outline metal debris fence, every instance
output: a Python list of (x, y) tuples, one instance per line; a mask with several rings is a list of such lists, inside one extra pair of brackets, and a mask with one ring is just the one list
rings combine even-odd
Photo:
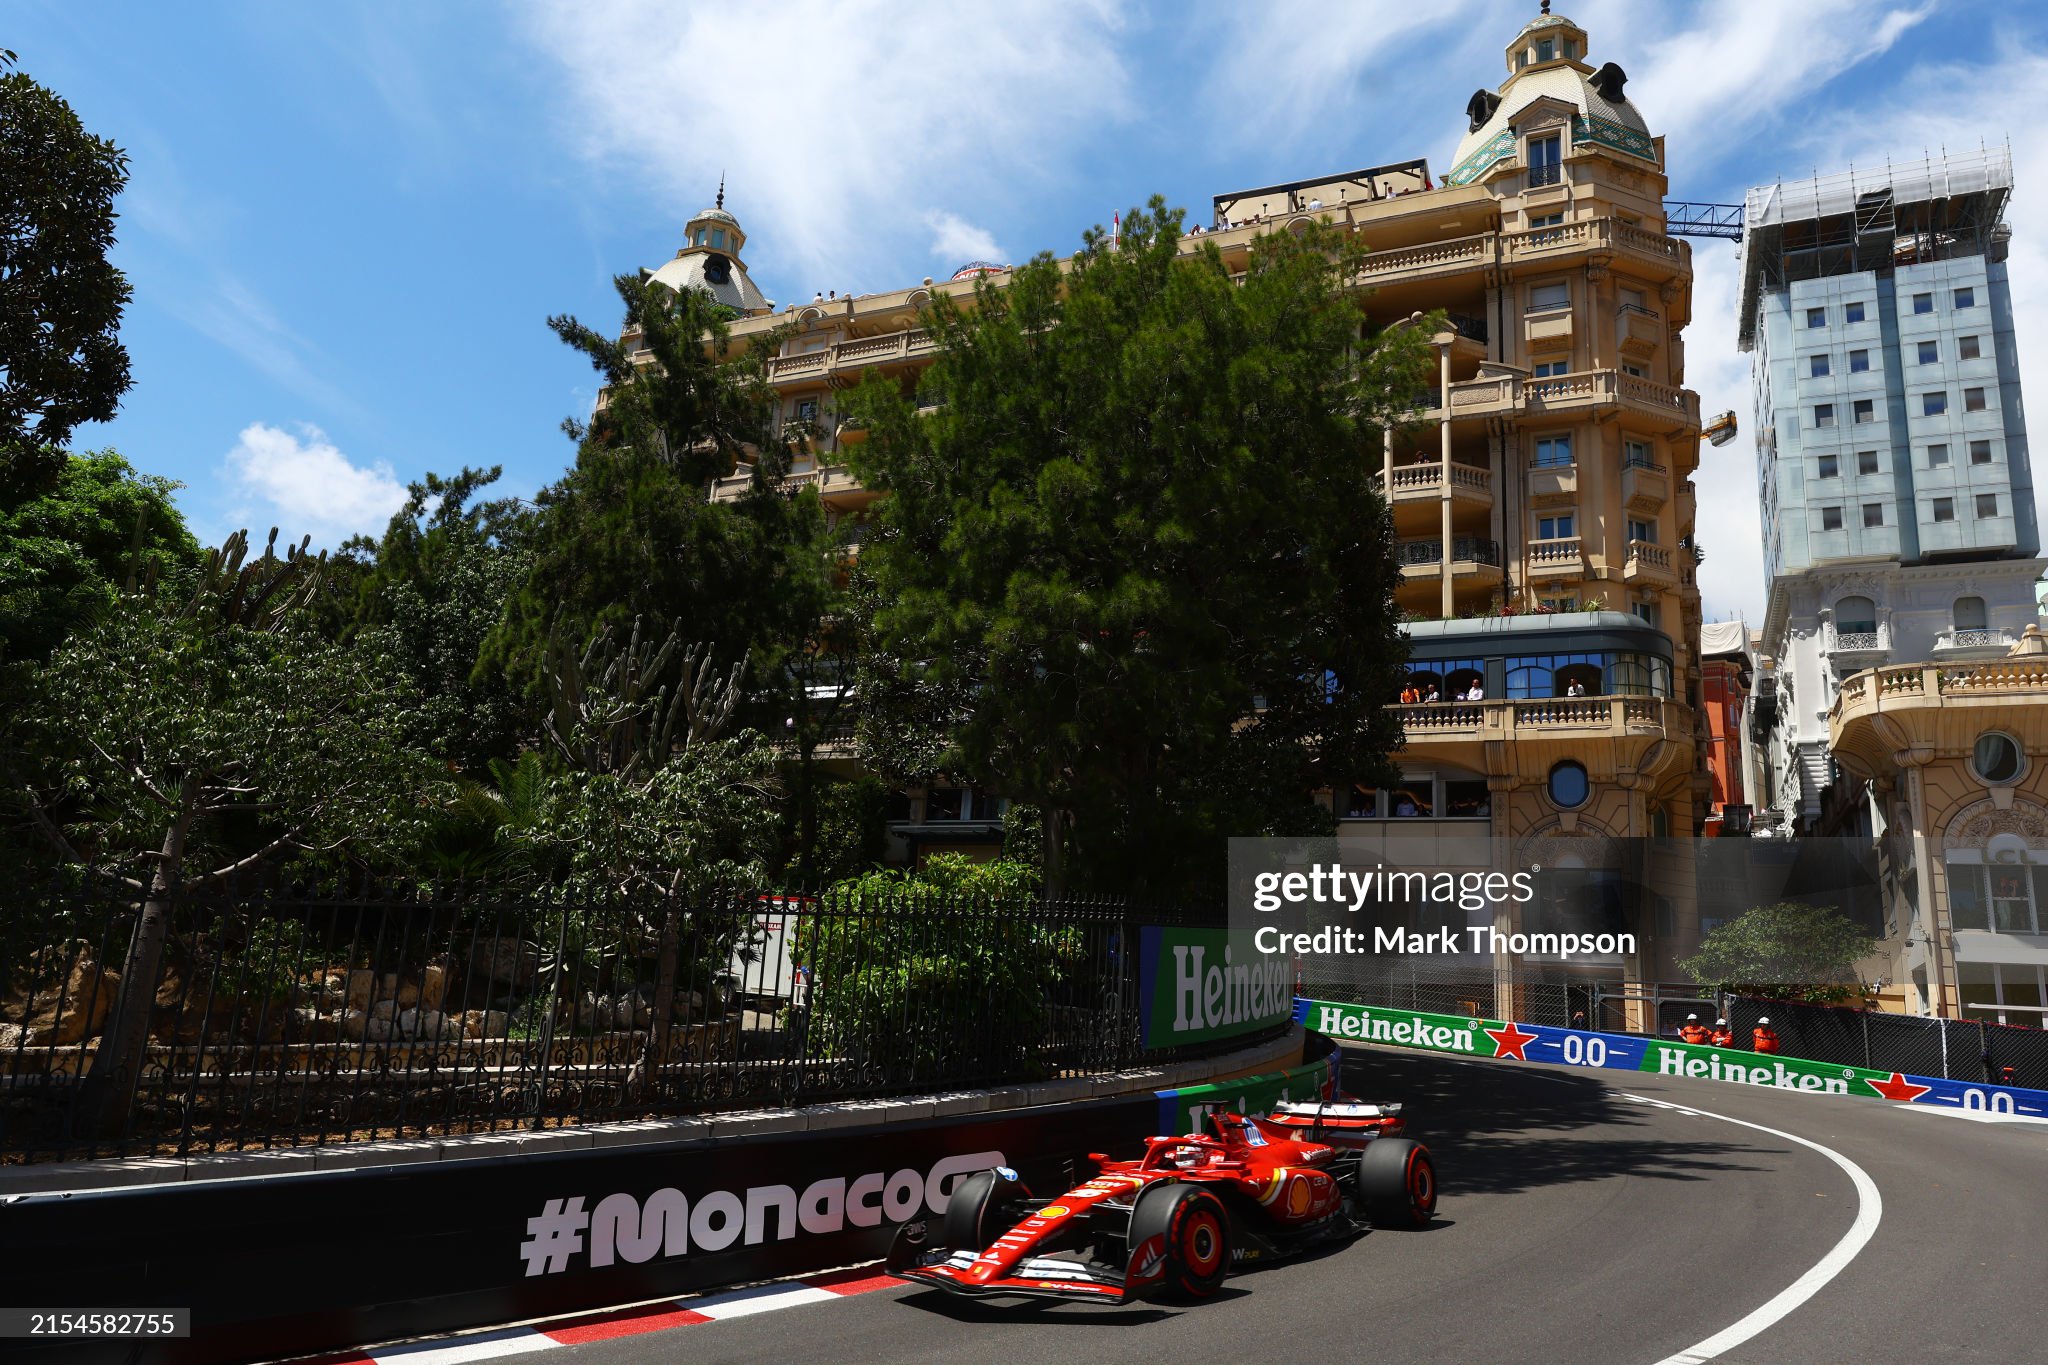
[(1741, 1046), (1747, 1047), (1758, 1019), (1767, 1017), (1785, 1055), (1910, 1075), (2048, 1089), (2048, 1031), (1975, 1020), (1939, 1019), (1730, 995), (1726, 1014)]
[(136, 892), (101, 884), (13, 892), (0, 922), (0, 1159), (4, 1162), (213, 1152), (528, 1129), (946, 1090), (1101, 1072), (1243, 1046), (1253, 1038), (1147, 1052), (1141, 1047), (1136, 951), (1142, 925), (1195, 922), (1187, 913), (1106, 900), (986, 902), (907, 889), (892, 895), (790, 894), (750, 888), (590, 901), (488, 887), (358, 886), (344, 891), (272, 886), (177, 898), (148, 1007), (148, 1040), (112, 1123), (88, 1124), (79, 1096), (105, 1045), (139, 908)]

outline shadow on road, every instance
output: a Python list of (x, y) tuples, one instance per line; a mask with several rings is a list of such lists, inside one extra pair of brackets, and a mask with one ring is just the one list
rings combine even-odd
[(1681, 1181), (1705, 1180), (1719, 1173), (1771, 1169), (1753, 1160), (1771, 1150), (1747, 1142), (1677, 1141), (1650, 1131), (1643, 1108), (1618, 1098), (1603, 1081), (1585, 1074), (1347, 1047), (1343, 1071), (1345, 1089), (1367, 1100), (1398, 1100), (1406, 1104), (1411, 1134), (1429, 1145), (1447, 1190), (1508, 1194), (1551, 1185), (1623, 1177)]

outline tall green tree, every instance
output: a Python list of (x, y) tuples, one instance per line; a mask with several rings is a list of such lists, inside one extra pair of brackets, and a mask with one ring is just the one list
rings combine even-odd
[(1380, 431), (1424, 380), (1427, 342), (1410, 328), (1365, 338), (1360, 307), (1346, 286), (1356, 260), (1342, 237), (1320, 228), (1265, 237), (1238, 285), (1213, 246), (1182, 254), (1178, 213), (1155, 198), (1113, 243), (1097, 229), (1067, 262), (1045, 255), (1011, 273), (1004, 288), (979, 284), (971, 310), (942, 301), (928, 319), (940, 349), (918, 398), (877, 380), (858, 389), (851, 406), (871, 431), (852, 459), (865, 482), (891, 493), (861, 560), (879, 585), (874, 638), (910, 682), (968, 693), (972, 710), (949, 730), (945, 764), (964, 778), (1042, 810), (1050, 885), (1076, 871), (1099, 888), (1173, 896), (1220, 884), (1224, 836), (1312, 831), (1328, 820), (1311, 798), (1322, 781), (1387, 775), (1399, 728), (1385, 712), (1405, 651), (1392, 596), (1397, 579), (1388, 513), (1368, 479)]
[(1879, 941), (1833, 907), (1784, 902), (1751, 908), (1703, 937), (1698, 954), (1677, 964), (1697, 982), (1708, 989), (1741, 991), (1822, 1004), (1842, 1004), (1861, 998), (1863, 993), (1854, 971), (1857, 962), (1878, 952)]
[(123, 583), (183, 575), (197, 567), (201, 553), (171, 498), (177, 482), (137, 473), (117, 452), (104, 451), (68, 457), (51, 488), (33, 496), (26, 489), (0, 490), (0, 659), (44, 659), (74, 628), (112, 609)]
[(397, 848), (418, 837), (434, 769), (416, 744), (411, 697), (404, 679), (369, 640), (342, 647), (316, 631), (305, 609), (317, 588), (318, 564), (299, 549), (248, 559), (245, 533), (208, 556), (197, 583), (187, 594), (125, 594), (113, 612), (60, 645), (46, 664), (31, 671), (10, 758), (9, 793), (64, 863), (96, 869), (130, 883), (142, 905), (125, 956), (106, 1041), (93, 1060), (79, 1112), (94, 1129), (119, 1123), (143, 1052), (173, 907), (180, 894), (285, 858), (329, 854), (350, 846)]
[(492, 758), (509, 758), (531, 726), (528, 710), (503, 672), (477, 667), (485, 639), (503, 615), (507, 602), (526, 580), (532, 557), (525, 544), (530, 517), (518, 499), (479, 497), (503, 473), (499, 466), (444, 477), (432, 473), (409, 487), (408, 501), (392, 518), (381, 540), (353, 539), (339, 557), (335, 602), (328, 608), (341, 616), (337, 633), (347, 641), (375, 631), (420, 698), (422, 726), (432, 753), (463, 771), (481, 773)]
[(121, 272), (106, 259), (114, 240), (114, 201), (127, 179), (127, 156), (111, 141), (89, 134), (66, 102), (22, 72), (0, 73), (0, 487), (42, 485), (63, 470), (63, 448), (77, 423), (109, 420), (130, 383), (128, 356), (118, 340), (118, 324), (131, 290)]

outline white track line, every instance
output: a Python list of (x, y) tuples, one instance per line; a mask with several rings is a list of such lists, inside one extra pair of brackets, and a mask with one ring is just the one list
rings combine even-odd
[(1661, 1361), (1657, 1365), (1702, 1365), (1754, 1337), (1795, 1311), (1847, 1267), (1874, 1236), (1882, 1216), (1882, 1198), (1876, 1185), (1862, 1168), (1832, 1149), (1795, 1134), (1713, 1112), (1623, 1092), (1629, 1100), (1692, 1115), (1707, 1117), (1756, 1130), (1804, 1146), (1825, 1156), (1848, 1175), (1858, 1193), (1858, 1211), (1850, 1229), (1820, 1260), (1786, 1289), (1731, 1326)]

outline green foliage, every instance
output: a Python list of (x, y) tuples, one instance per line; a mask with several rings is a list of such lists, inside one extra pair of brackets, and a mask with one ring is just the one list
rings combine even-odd
[(1832, 907), (1818, 907), (1797, 903), (1779, 903), (1755, 907), (1712, 931), (1702, 941), (1699, 953), (1678, 965), (1704, 987), (1821, 1004), (1840, 1004), (1860, 999), (1863, 992), (1854, 972), (1856, 962), (1877, 952), (1880, 942)]
[(816, 835), (808, 856), (793, 871), (797, 881), (812, 884), (831, 882), (857, 877), (879, 865), (886, 858), (889, 788), (876, 777), (864, 776), (852, 781), (823, 783), (815, 789)]
[(158, 871), (175, 884), (191, 866), (200, 878), (223, 876), (244, 863), (355, 846), (365, 851), (403, 849), (416, 839), (434, 771), (414, 741), (411, 692), (373, 636), (342, 647), (322, 637), (302, 613), (290, 611), (266, 627), (192, 610), (170, 611), (145, 596), (123, 596), (98, 622), (76, 633), (29, 675), (20, 725), (24, 741), (14, 791), (65, 861), (109, 869), (131, 868), (139, 854), (157, 854)]
[(527, 514), (515, 499), (477, 501), (477, 494), (499, 478), (500, 467), (465, 469), (451, 479), (432, 474), (410, 486), (408, 502), (392, 519), (380, 542), (352, 541), (336, 595), (337, 632), (344, 641), (377, 632), (418, 695), (421, 725), (431, 752), (460, 771), (479, 773), (492, 758), (510, 756), (528, 720), (517, 695), (502, 673), (476, 667), (483, 642), (530, 569), (531, 557), (521, 544)]
[(73, 628), (111, 610), (124, 581), (179, 580), (199, 562), (200, 551), (172, 500), (177, 482), (138, 473), (115, 451), (68, 456), (52, 487), (38, 496), (19, 497), (20, 489), (0, 489), (0, 658), (43, 660)]
[(1332, 775), (1383, 779), (1400, 733), (1382, 703), (1395, 692), (1406, 644), (1397, 627), (1390, 518), (1365, 473), (1379, 433), (1425, 379), (1426, 334), (1411, 327), (1361, 341), (1361, 311), (1346, 285), (1354, 259), (1340, 236), (1319, 229), (1264, 238), (1240, 286), (1212, 247), (1181, 256), (1177, 213), (1159, 202), (1131, 215), (1119, 246), (1097, 231), (1066, 268), (1047, 254), (1011, 273), (1005, 288), (979, 284), (972, 312), (942, 301), (928, 320), (941, 348), (922, 391), (944, 401), (926, 415), (897, 385), (871, 379), (850, 405), (871, 433), (852, 458), (864, 482), (891, 492), (861, 562), (874, 576), (873, 648), (896, 667), (898, 692), (862, 686), (862, 707), (890, 707), (905, 689), (944, 747), (933, 766), (1043, 810), (1049, 829), (1047, 879), (1061, 885), (1069, 849), (1080, 878), (1095, 888), (1174, 898), (1219, 889), (1226, 836), (1318, 832), (1329, 821), (1310, 795)]
[(127, 157), (115, 144), (87, 133), (67, 103), (23, 73), (0, 74), (0, 487), (38, 484), (61, 470), (61, 449), (78, 422), (110, 420), (130, 383), (128, 356), (118, 340), (118, 325), (131, 287), (106, 257), (114, 242), (114, 201), (127, 179)]
[[(809, 997), (808, 1047), (812, 1054), (845, 1056), (916, 1078), (982, 1073), (1033, 1076), (1043, 1072), (1034, 1058), (1049, 1029), (1051, 994), (1085, 967), (1082, 936), (1073, 928), (1051, 928), (1025, 917), (990, 916), (989, 910), (1030, 904), (1040, 881), (1034, 868), (1010, 862), (977, 863), (956, 854), (937, 854), (914, 872), (874, 871), (834, 888), (827, 904), (857, 909), (864, 913), (822, 915), (805, 921), (798, 936), (798, 955), (813, 971)], [(922, 1019), (954, 1021), (951, 1025), (922, 1026)]]

